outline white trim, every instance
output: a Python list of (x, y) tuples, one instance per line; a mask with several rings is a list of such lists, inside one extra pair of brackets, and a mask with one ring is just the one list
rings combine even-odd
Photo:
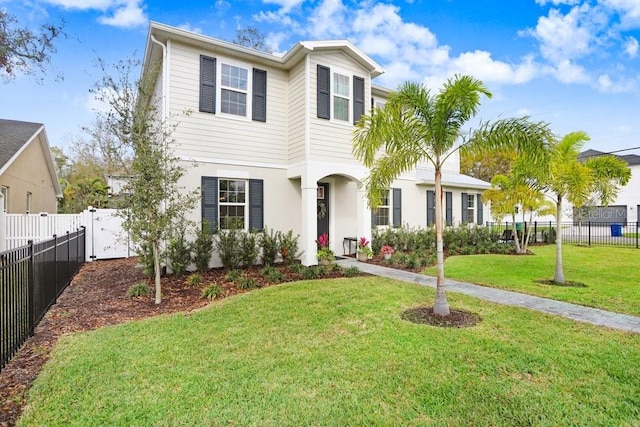
[(311, 141), (311, 93), (310, 58), (309, 54), (305, 58), (305, 138), (304, 142), (305, 146), (305, 155), (304, 160), (309, 161), (311, 157), (310, 151)]
[(239, 166), (276, 169), (281, 169), (285, 170), (290, 168), (286, 164), (265, 163), (253, 162), (233, 160), (225, 160), (203, 157), (181, 156), (176, 156), (180, 161), (201, 163)]

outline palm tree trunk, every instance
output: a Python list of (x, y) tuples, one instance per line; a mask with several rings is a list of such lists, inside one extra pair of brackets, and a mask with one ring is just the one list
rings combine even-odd
[(434, 314), (442, 316), (446, 316), (450, 315), (450, 310), (445, 291), (444, 274), (443, 232), (442, 197), (441, 170), (439, 166), (436, 166), (435, 177), (435, 222), (436, 240), (437, 262), (437, 271), (436, 294), (434, 309)]
[(154, 261), (155, 291), (155, 304), (160, 304), (162, 299), (161, 288), (161, 276), (160, 269), (159, 250), (157, 242), (152, 242), (152, 248)]
[(516, 253), (520, 254), (521, 252), (519, 237), (517, 230), (515, 213), (512, 214), (513, 228), (513, 235), (516, 248)]
[(558, 195), (557, 201), (556, 212), (556, 264), (555, 273), (553, 281), (559, 284), (565, 284), (565, 279), (563, 271), (562, 248), (562, 234), (560, 229), (561, 225), (562, 203), (562, 196)]

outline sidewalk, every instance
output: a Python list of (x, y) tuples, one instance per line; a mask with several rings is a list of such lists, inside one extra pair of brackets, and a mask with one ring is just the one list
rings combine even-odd
[[(481, 286), (449, 279), (445, 279), (447, 291), (456, 292), (501, 304), (526, 308), (561, 316), (578, 321), (636, 333), (640, 333), (640, 317), (617, 313), (608, 311), (520, 293)], [(406, 271), (384, 267), (373, 264), (359, 262), (351, 257), (335, 261), (343, 267), (354, 265), (364, 272), (379, 276), (436, 288), (436, 278)]]

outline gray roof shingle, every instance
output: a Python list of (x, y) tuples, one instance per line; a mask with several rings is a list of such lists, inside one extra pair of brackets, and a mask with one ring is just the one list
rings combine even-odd
[(22, 147), (43, 125), (39, 123), (24, 122), (20, 121), (0, 119), (0, 168), (4, 167), (9, 161)]

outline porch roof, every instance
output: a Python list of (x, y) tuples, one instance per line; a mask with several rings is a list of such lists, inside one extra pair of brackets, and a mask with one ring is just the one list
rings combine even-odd
[[(463, 174), (453, 172), (443, 171), (442, 174), (442, 185), (450, 187), (465, 188), (484, 190), (491, 188), (491, 184), (482, 180)], [(434, 185), (435, 173), (433, 169), (419, 169), (416, 174), (418, 179), (418, 184)]]

